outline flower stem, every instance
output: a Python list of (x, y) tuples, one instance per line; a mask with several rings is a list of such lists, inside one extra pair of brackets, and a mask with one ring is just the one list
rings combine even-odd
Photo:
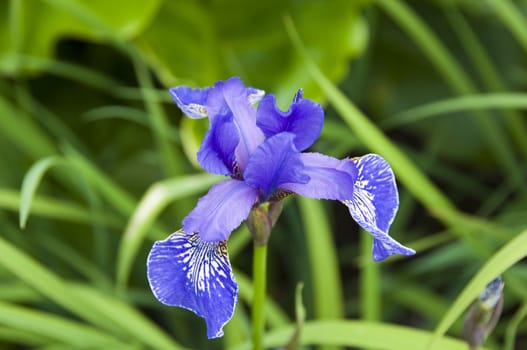
[(253, 262), (253, 290), (252, 321), (252, 330), (253, 350), (263, 350), (263, 338), (265, 318), (264, 317), (265, 313), (266, 279), (267, 249), (267, 245), (254, 245)]

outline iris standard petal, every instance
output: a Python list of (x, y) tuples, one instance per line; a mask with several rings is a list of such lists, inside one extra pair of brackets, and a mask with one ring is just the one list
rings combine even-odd
[(240, 141), (236, 150), (236, 159), (239, 166), (243, 171), (252, 152), (263, 142), (265, 138), (262, 132), (256, 125), (256, 111), (249, 99), (249, 93), (252, 89), (247, 89), (239, 78), (235, 77), (227, 80), (223, 83), (222, 90), (225, 101), (233, 115), (234, 121), (238, 129), (240, 137)]
[(309, 180), (309, 176), (305, 173), (303, 163), (301, 159), (300, 153), (293, 144), (294, 134), (288, 133), (281, 133), (268, 139), (254, 151), (243, 174), (246, 183), (251, 186), (260, 190), (261, 197), (261, 201), (266, 201), (273, 192), (285, 183), (301, 183), (306, 184)]
[(206, 134), (197, 155), (198, 161), (205, 170), (211, 173), (229, 176), (234, 174), (235, 158), (235, 149), (239, 142), (239, 138), (238, 131), (233, 121), (231, 114), (217, 116), (212, 119), (210, 128)]
[(382, 260), (389, 256), (394, 254), (413, 255), (415, 251), (400, 244), (388, 235), (388, 231), (397, 211), (399, 203), (397, 188), (394, 175), (389, 165), (380, 155), (369, 154), (354, 160), (358, 172), (352, 199), (342, 201), (348, 208), (354, 220), (374, 237), (373, 258), (377, 261)]
[(215, 242), (203, 242), (197, 234), (188, 235), (182, 231), (177, 231), (164, 240), (156, 242), (150, 252), (147, 262), (147, 275), (150, 286), (156, 298), (161, 302), (168, 305), (181, 307), (194, 312), (206, 321), (208, 338), (215, 338), (223, 335), (223, 326), (231, 319), (237, 302), (238, 286), (233, 275), (228, 257), (225, 241)]
[(229, 179), (218, 183), (213, 186), (206, 195), (200, 198), (197, 205), (183, 220), (183, 230), (186, 232), (194, 232), (198, 233), (203, 241), (219, 241), (226, 240), (232, 231), (240, 225), (247, 217), (251, 209), (258, 197), (258, 190), (239, 180)]
[(280, 186), (283, 189), (291, 191), (302, 196), (319, 199), (341, 200), (342, 201), (353, 196), (354, 187), (357, 171), (355, 164), (347, 159), (341, 160), (317, 153), (301, 153), (301, 159), (305, 167), (305, 173), (310, 177), (310, 181), (304, 184), (298, 183), (287, 183)]
[(170, 94), (172, 98), (176, 104), (181, 110), (184, 114), (193, 119), (197, 119), (207, 117), (207, 111), (205, 105), (207, 100), (208, 94), (211, 88), (210, 87), (202, 88), (191, 88), (187, 86), (180, 86), (173, 88), (169, 89)]
[(284, 112), (279, 109), (276, 104), (275, 96), (271, 94), (266, 95), (260, 102), (256, 115), (256, 122), (258, 126), (264, 133), (267, 138), (282, 132), (289, 132), (295, 134), (296, 137), (294, 142), (297, 149), (302, 151), (310, 147), (319, 136), (323, 126), (324, 114), (322, 107), (318, 104), (308, 99), (302, 98), (302, 92), (300, 89), (295, 96), (291, 105), (288, 111)]

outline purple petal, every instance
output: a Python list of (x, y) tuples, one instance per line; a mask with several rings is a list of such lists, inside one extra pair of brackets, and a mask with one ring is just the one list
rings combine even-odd
[(276, 105), (275, 96), (271, 94), (265, 96), (261, 101), (258, 107), (256, 117), (258, 126), (264, 133), (267, 138), (282, 132), (289, 132), (295, 134), (296, 137), (294, 141), (296, 147), (300, 152), (311, 146), (318, 137), (322, 129), (324, 117), (324, 113), (322, 107), (318, 104), (308, 99), (303, 99), (301, 89), (295, 96), (289, 110), (285, 112), (281, 111)]
[(206, 135), (197, 154), (197, 158), (202, 167), (209, 172), (226, 176), (234, 174), (235, 156), (235, 149), (239, 142), (239, 137), (237, 129), (233, 121), (232, 115), (220, 115), (215, 117), (211, 121), (211, 126)]
[(243, 175), (246, 183), (251, 186), (260, 189), (263, 201), (267, 200), (270, 195), (284, 183), (307, 183), (309, 179), (304, 170), (304, 166), (300, 156), (300, 152), (294, 147), (293, 140), (295, 136), (290, 133), (281, 133), (268, 139), (253, 152)]
[(226, 240), (232, 231), (240, 225), (247, 217), (258, 196), (258, 191), (239, 180), (230, 179), (218, 183), (213, 186), (206, 195), (200, 198), (196, 207), (183, 219), (183, 228), (185, 232), (190, 232), (199, 233), (201, 240), (209, 242)]
[(172, 98), (176, 104), (181, 110), (184, 114), (193, 119), (203, 118), (207, 116), (207, 111), (205, 107), (210, 87), (202, 88), (191, 88), (187, 86), (181, 86), (169, 89), (170, 94)]
[(250, 87), (247, 88), (248, 99), (251, 104), (254, 105), (259, 102), (260, 102), (264, 95), (265, 95), (265, 91), (263, 90), (258, 89)]
[(389, 236), (388, 231), (397, 211), (399, 203), (397, 188), (394, 175), (388, 163), (380, 156), (373, 154), (369, 154), (352, 161), (357, 165), (358, 174), (352, 199), (343, 201), (343, 202), (349, 209), (350, 213), (354, 220), (374, 237), (373, 252), (373, 257), (375, 261), (382, 260), (389, 256), (394, 254), (413, 255), (415, 251), (402, 245)]
[(222, 86), (222, 93), (226, 103), (234, 118), (234, 121), (238, 129), (240, 137), (240, 141), (236, 150), (236, 159), (238, 164), (243, 171), (252, 152), (263, 142), (265, 138), (262, 132), (256, 125), (256, 111), (249, 99), (249, 92), (254, 89), (247, 89), (239, 78), (235, 77), (224, 82)]
[(353, 196), (355, 179), (357, 175), (357, 170), (354, 163), (347, 159), (341, 160), (317, 153), (302, 153), (301, 158), (305, 167), (305, 173), (310, 177), (310, 181), (304, 184), (296, 183), (288, 183), (281, 185), (281, 188), (291, 191), (302, 196), (319, 199), (344, 200)]
[(226, 242), (203, 242), (197, 234), (187, 235), (182, 231), (178, 231), (169, 236), (166, 240), (156, 242), (150, 252), (147, 262), (147, 274), (151, 290), (157, 299), (166, 305), (182, 307), (191, 311), (205, 319), (207, 327), (207, 335), (209, 339), (223, 336), (223, 326), (231, 319), (237, 302), (238, 286), (233, 275), (228, 257)]

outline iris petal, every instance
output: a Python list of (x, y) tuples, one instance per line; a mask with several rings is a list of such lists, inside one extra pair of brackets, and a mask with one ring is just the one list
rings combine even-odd
[(299, 151), (295, 148), (293, 143), (294, 135), (290, 133), (281, 133), (268, 139), (255, 150), (251, 157), (243, 175), (246, 183), (251, 186), (260, 189), (263, 201), (267, 200), (270, 195), (284, 183), (307, 183), (310, 177), (306, 175)]
[(357, 170), (354, 163), (347, 160), (340, 160), (317, 153), (301, 153), (301, 159), (305, 167), (305, 172), (310, 178), (309, 182), (304, 184), (300, 183), (287, 183), (280, 186), (283, 189), (291, 191), (302, 196), (319, 199), (340, 200), (344, 200), (353, 196), (355, 179), (357, 175)]
[(355, 160), (358, 172), (352, 199), (343, 201), (348, 208), (354, 220), (374, 237), (373, 252), (373, 257), (375, 261), (382, 260), (393, 254), (414, 255), (415, 251), (402, 245), (389, 236), (388, 231), (397, 211), (399, 203), (397, 188), (394, 175), (388, 163), (380, 156), (373, 154), (369, 154)]
[(211, 126), (206, 135), (197, 154), (197, 158), (202, 167), (207, 171), (211, 173), (228, 176), (234, 174), (235, 158), (235, 149), (239, 142), (239, 137), (237, 129), (232, 119), (232, 115), (218, 115), (211, 120)]
[(295, 96), (289, 110), (285, 112), (281, 111), (276, 105), (275, 96), (271, 94), (266, 95), (260, 102), (257, 111), (256, 117), (258, 126), (264, 133), (267, 138), (282, 132), (288, 132), (292, 133), (296, 136), (294, 142), (297, 149), (302, 151), (310, 147), (319, 136), (323, 126), (324, 114), (322, 107), (318, 104), (308, 99), (302, 98), (302, 92), (300, 89)]
[(207, 117), (207, 111), (205, 105), (207, 100), (208, 94), (211, 89), (210, 87), (202, 88), (191, 88), (187, 86), (178, 86), (180, 87), (171, 88), (169, 91), (172, 98), (176, 104), (181, 110), (184, 114), (193, 119), (197, 119)]
[(200, 198), (196, 207), (183, 219), (183, 228), (185, 232), (197, 232), (203, 241), (219, 241), (226, 240), (232, 231), (240, 225), (247, 217), (258, 196), (258, 192), (255, 188), (248, 186), (245, 182), (233, 179), (229, 179), (218, 183), (213, 186), (206, 195)]
[(243, 83), (239, 78), (235, 77), (225, 81), (222, 86), (222, 91), (224, 99), (229, 109), (233, 115), (234, 121), (238, 129), (240, 137), (240, 141), (236, 150), (236, 159), (238, 164), (243, 171), (252, 152), (263, 142), (265, 138), (262, 132), (256, 125), (256, 111), (250, 101), (250, 93), (254, 89), (245, 87)]
[(194, 312), (206, 321), (208, 338), (215, 338), (223, 335), (223, 326), (231, 319), (237, 302), (238, 286), (233, 275), (228, 257), (226, 243), (225, 241), (215, 242), (203, 242), (197, 234), (187, 235), (182, 231), (178, 231), (169, 236), (166, 240), (156, 242), (149, 254), (147, 264), (147, 274), (150, 286), (156, 298), (161, 302), (168, 305), (181, 307)]

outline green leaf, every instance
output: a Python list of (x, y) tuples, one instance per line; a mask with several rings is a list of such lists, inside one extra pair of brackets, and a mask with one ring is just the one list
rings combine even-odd
[[(5, 1), (0, 3), (0, 12), (5, 16), (9, 15), (9, 20), (0, 21), (0, 33), (16, 33), (16, 35), (0, 35), (0, 72), (10, 74), (24, 74), (38, 72), (41, 68), (41, 64), (35, 60), (30, 64), (20, 67), (19, 55), (32, 56), (42, 58), (48, 58), (52, 56), (55, 45), (59, 39), (67, 37), (74, 37), (97, 41), (112, 36), (116, 36), (126, 39), (130, 39), (138, 35), (150, 22), (158, 10), (161, 0), (144, 1), (136, 0), (129, 1), (122, 0), (110, 1), (98, 0), (94, 1), (82, 0), (63, 1), (59, 0), (48, 0), (46, 1), (27, 1), (11, 2)], [(95, 18), (97, 22), (103, 24), (104, 28), (99, 27), (88, 21), (82, 19), (87, 17)], [(16, 10), (9, 11), (10, 6), (16, 3), (20, 4)], [(80, 12), (83, 18), (79, 18)]]
[(432, 117), (444, 114), (458, 112), (474, 110), (501, 109), (527, 109), (527, 94), (517, 93), (494, 93), (492, 94), (486, 94), (465, 96), (442, 100), (415, 107), (397, 114), (386, 121), (383, 125), (384, 128), (392, 128), (401, 126), (406, 124), (423, 120)]
[(427, 349), (444, 349), (438, 343), (440, 338), (464, 311), (474, 301), (489, 282), (506, 271), (507, 269), (527, 255), (527, 230), (524, 230), (492, 256), (480, 269), (477, 273), (470, 281), (452, 304), (443, 317), (436, 328), (433, 338), (428, 345)]
[(76, 348), (84, 347), (89, 348), (99, 348), (103, 346), (124, 346), (119, 340), (93, 327), (71, 320), (62, 317), (54, 316), (48, 313), (18, 306), (3, 302), (0, 302), (0, 324), (15, 329), (24, 331), (31, 335), (43, 336), (51, 340), (60, 342)]
[[(373, 348), (381, 350), (422, 350), (429, 340), (433, 333), (425, 331), (403, 326), (379, 323), (359, 321), (355, 321), (335, 320), (336, 321), (311, 321), (304, 324), (303, 330), (300, 341), (301, 345), (327, 345), (344, 346), (364, 348)], [(266, 348), (273, 348), (282, 346), (287, 343), (294, 331), (294, 325), (267, 333), (264, 339)], [(468, 345), (463, 341), (445, 337), (440, 339), (440, 349), (457, 350), (466, 350)], [(230, 350), (240, 350), (251, 349), (251, 344), (245, 344)], [(479, 350), (486, 350), (484, 347)]]
[(65, 163), (64, 159), (55, 156), (51, 156), (40, 160), (32, 166), (25, 176), (22, 183), (20, 198), (20, 209), (19, 224), (22, 229), (25, 228), (36, 191), (44, 175), (51, 167)]
[(116, 298), (104, 295), (91, 287), (77, 287), (65, 281), (21, 250), (4, 239), (0, 237), (0, 265), (33, 288), (59, 305), (93, 324), (110, 331), (114, 334), (126, 334), (155, 348), (177, 349), (181, 348), (175, 343), (152, 322), (136, 310)]
[[(132, 215), (126, 228), (119, 248), (117, 262), (117, 285), (122, 289), (125, 285), (130, 273), (131, 267), (140, 245), (143, 241), (147, 231), (153, 224), (155, 220), (166, 206), (175, 200), (202, 192), (218, 181), (220, 177), (208, 174), (198, 175), (174, 178), (153, 184), (146, 192)], [(165, 233), (168, 237), (169, 232)]]
[(281, 15), (287, 13), (294, 17), (309, 49), (324, 72), (334, 81), (345, 75), (350, 59), (362, 52), (368, 39), (368, 30), (360, 15), (363, 3), (343, 0), (298, 2), (289, 0), (274, 0), (254, 3), (241, 0), (234, 0), (225, 4), (221, 2), (187, 2), (165, 1), (161, 10), (153, 23), (141, 36), (139, 42), (155, 70), (167, 86), (184, 83), (205, 86), (233, 75), (240, 75), (249, 84), (271, 90), (277, 95), (280, 102), (290, 101), (299, 86), (303, 87), (307, 96), (314, 98), (320, 97), (320, 89), (304, 71), (303, 66), (294, 54), (282, 26)]
[(338, 266), (337, 253), (330, 226), (324, 210), (323, 204), (316, 200), (304, 198), (298, 198), (299, 205), (306, 239), (306, 244), (308, 248), (310, 268), (313, 280), (314, 310), (316, 317), (322, 319), (333, 319), (341, 317), (343, 314), (342, 288)]

